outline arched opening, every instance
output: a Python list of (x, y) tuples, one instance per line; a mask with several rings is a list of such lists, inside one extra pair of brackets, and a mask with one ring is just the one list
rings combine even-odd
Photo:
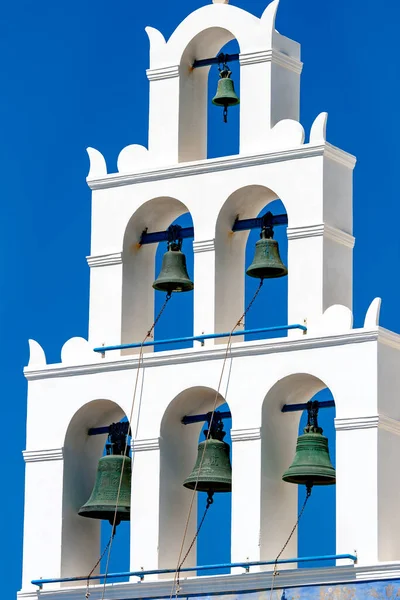
[[(246, 329), (252, 329), (278, 326), (287, 324), (288, 304), (288, 275), (277, 278), (265, 279), (259, 300), (255, 305), (253, 310), (249, 311), (246, 321)], [(287, 226), (275, 226), (274, 231), (274, 240), (278, 241), (280, 257), (284, 265), (288, 268), (288, 259)], [(260, 237), (260, 229), (254, 229), (249, 232), (245, 253), (245, 271), (253, 262), (256, 244)], [(248, 305), (259, 285), (260, 279), (245, 275), (245, 305)], [(283, 204), (279, 199), (270, 203), (259, 212), (257, 216), (261, 218), (268, 210), (274, 215), (286, 214), (286, 210)], [(248, 341), (259, 339), (282, 337), (287, 337), (287, 331), (264, 332), (245, 336)]]
[[(192, 472), (197, 458), (199, 437), (205, 423), (182, 424), (182, 417), (205, 414), (213, 409), (217, 392), (213, 389), (199, 386), (182, 391), (169, 405), (164, 415), (161, 426), (160, 457), (160, 512), (159, 535), (159, 569), (177, 564), (186, 524), (189, 523), (183, 549), (184, 556), (196, 534), (198, 523), (198, 513), (203, 514), (207, 496), (204, 492), (195, 492), (193, 507), (189, 515), (190, 507), (194, 492), (184, 487), (183, 482)], [(222, 505), (230, 510), (230, 494), (219, 494), (214, 495), (214, 502), (209, 511), (200, 537), (194, 545), (185, 562), (185, 567), (195, 566), (201, 560), (202, 564), (227, 556), (227, 551), (225, 535), (229, 535), (230, 523), (222, 525), (224, 536), (218, 537), (218, 542), (213, 535), (213, 548), (207, 548), (207, 533), (219, 514)], [(217, 406), (219, 411), (224, 403), (223, 396), (217, 395)], [(230, 426), (229, 420), (223, 424), (226, 432)], [(221, 498), (226, 495), (228, 499)]]
[[(311, 399), (333, 398), (325, 383), (313, 375), (301, 373), (287, 376), (276, 383), (267, 394), (263, 404), (262, 414), (261, 511), (261, 560), (268, 560), (276, 557), (284, 545), (297, 518), (299, 505), (303, 503), (305, 491), (300, 486), (282, 481), (282, 476), (292, 463), (295, 455), (301, 412), (281, 412), (284, 405), (307, 403)], [(335, 512), (334, 508), (335, 486), (314, 486), (311, 497), (305, 511), (298, 531), (296, 531), (281, 558), (288, 558), (333, 553), (335, 547), (334, 534)], [(332, 425), (324, 427), (328, 421), (332, 422), (332, 415), (325, 409), (319, 412), (319, 421), (328, 437), (331, 460), (334, 465), (334, 432)], [(317, 531), (316, 522), (324, 525), (324, 530), (330, 532), (327, 539), (317, 541), (315, 535), (310, 536), (310, 531)], [(312, 566), (307, 563), (306, 567)]]
[[(155, 292), (152, 286), (155, 278), (155, 260), (157, 248), (157, 244), (149, 244), (139, 245), (142, 233), (147, 228), (148, 232), (164, 231), (178, 217), (188, 212), (187, 207), (179, 200), (169, 197), (159, 197), (148, 201), (139, 208), (130, 219), (125, 232), (123, 246), (123, 276), (121, 328), (121, 343), (125, 344), (135, 342), (140, 342), (146, 334), (154, 320), (154, 296)], [(137, 349), (123, 350), (124, 354), (137, 354)], [(145, 347), (145, 351), (152, 351), (152, 347)], [(184, 245), (187, 251), (190, 241)]]
[[(169, 302), (165, 313), (155, 327), (154, 340), (173, 339), (191, 336), (193, 335), (193, 291), (186, 292), (174, 292)], [(194, 274), (194, 268), (193, 239), (183, 239), (182, 250), (186, 258), (186, 265), (189, 277), (193, 282)], [(156, 279), (160, 273), (163, 257), (167, 249), (167, 242), (160, 242), (156, 251), (154, 279)], [(193, 346), (193, 342), (179, 342), (177, 343), (165, 344), (155, 347), (155, 351), (162, 351), (173, 350)], [(171, 225), (177, 225), (183, 228), (193, 227), (192, 218), (188, 212), (174, 221)], [(165, 301), (165, 294), (156, 290), (155, 297), (155, 316), (158, 315)]]
[[(124, 412), (115, 402), (108, 400), (95, 400), (86, 404), (73, 416), (66, 433), (64, 449), (63, 499), (62, 512), (62, 560), (61, 573), (62, 577), (74, 576), (78, 573), (89, 573), (95, 565), (101, 554), (101, 543), (100, 534), (102, 522), (98, 519), (84, 518), (78, 515), (78, 511), (86, 502), (91, 495), (97, 472), (98, 462), (103, 454), (107, 434), (93, 435), (88, 435), (89, 429), (94, 428), (105, 427), (124, 418)], [(118, 546), (122, 543), (127, 559), (122, 561), (127, 568), (129, 564), (129, 543), (120, 542), (116, 542), (117, 550), (115, 554), (119, 557)], [(122, 570), (120, 562), (118, 570)], [(100, 572), (98, 567), (95, 572)]]
[[(208, 157), (225, 155), (225, 149), (230, 155), (230, 149), (238, 148), (238, 133), (234, 145), (224, 143), (210, 146), (208, 144), (209, 120), (209, 110), (213, 109), (217, 114), (221, 112), (211, 104), (211, 99), (215, 95), (216, 87), (215, 81), (211, 87), (208, 82), (219, 79), (214, 75), (217, 71), (216, 66), (208, 67), (191, 68), (195, 60), (206, 59), (216, 57), (223, 47), (225, 52), (240, 51), (236, 41), (231, 45), (224, 46), (234, 39), (234, 35), (227, 30), (219, 27), (212, 27), (201, 32), (192, 39), (182, 54), (180, 75), (179, 134), (179, 162), (184, 162), (204, 159)], [(232, 132), (238, 131), (239, 110), (231, 109), (230, 113)], [(239, 91), (238, 63), (233, 69), (237, 91)], [(215, 131), (223, 131), (222, 127), (217, 126)], [(233, 63), (228, 63), (231, 71)]]
[[(255, 244), (260, 233), (259, 229), (251, 231), (249, 243), (249, 230), (244, 231), (232, 232), (232, 228), (237, 218), (241, 220), (253, 218), (263, 214), (273, 206), (271, 212), (287, 213), (286, 209), (281, 202), (273, 202), (279, 198), (276, 192), (264, 186), (254, 184), (235, 191), (225, 202), (218, 216), (216, 228), (216, 261), (215, 282), (216, 287), (215, 310), (215, 330), (219, 332), (230, 331), (240, 317), (259, 282), (258, 279), (251, 280), (245, 273), (246, 268), (253, 258)], [(266, 319), (265, 311), (263, 306), (262, 325), (276, 324), (278, 317), (283, 319), (283, 324), (287, 323), (287, 277), (283, 277), (284, 282), (266, 280), (264, 284), (265, 289), (271, 286), (284, 289), (278, 291), (280, 299), (286, 291), (286, 297), (283, 302), (283, 306), (277, 307), (279, 315), (273, 313)], [(287, 260), (287, 247), (285, 227), (275, 227), (276, 237), (282, 248), (282, 259)], [(261, 327), (260, 312), (255, 309), (246, 316), (245, 328), (256, 327)], [(262, 306), (262, 299), (268, 295), (263, 288), (260, 297), (256, 306)], [(285, 317), (281, 316), (281, 312), (285, 312)], [(219, 342), (224, 343), (225, 339)], [(263, 334), (263, 338), (268, 336)]]
[[(224, 122), (223, 115), (223, 108), (213, 105), (212, 101), (217, 92), (219, 77), (218, 65), (212, 65), (209, 71), (208, 82), (208, 99), (207, 99), (209, 110), (207, 124), (207, 158), (214, 158), (239, 154), (239, 135), (240, 105), (228, 108), (227, 123)], [(232, 73), (231, 78), (234, 83), (234, 88), (236, 95), (240, 98), (240, 66), (238, 61), (233, 61), (226, 64)], [(239, 54), (240, 50), (237, 40), (232, 40), (222, 48), (217, 54)]]

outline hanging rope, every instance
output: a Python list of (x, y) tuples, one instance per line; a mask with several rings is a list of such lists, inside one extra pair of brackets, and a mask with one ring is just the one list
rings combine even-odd
[(272, 595), (274, 587), (275, 579), (278, 574), (277, 565), (279, 559), (283, 553), (297, 528), (311, 494), (312, 489), (312, 485), (307, 484), (306, 487), (306, 496), (302, 507), (298, 515), (297, 520), (280, 552), (277, 556), (275, 560), (270, 593), (270, 600), (272, 599)]
[[(86, 594), (85, 596), (87, 600), (90, 595), (89, 591), (90, 579), (94, 571), (97, 567), (108, 550), (101, 600), (104, 600), (105, 591), (110, 559), (115, 532), (117, 524), (117, 516), (121, 489), (127, 453), (128, 443), (128, 436), (126, 436), (125, 446), (117, 494), (116, 505), (113, 519), (111, 536), (104, 550), (96, 564), (88, 576)], [(167, 305), (173, 294), (168, 293), (163, 305), (149, 330), (147, 332), (141, 343), (139, 354), (134, 388), (129, 419), (129, 423), (132, 423), (133, 414), (139, 379), (140, 371), (143, 364), (143, 353), (144, 343), (151, 337), (153, 332)]]
[[(190, 546), (183, 559), (182, 558), (184, 546), (186, 539), (195, 498), (199, 479), (204, 458), (208, 442), (210, 438), (210, 434), (218, 402), (226, 364), (231, 349), (232, 339), (232, 335), (240, 325), (243, 325), (243, 321), (249, 311), (253, 305), (263, 286), (264, 280), (261, 278), (259, 285), (250, 302), (241, 316), (234, 326), (229, 335), (222, 366), (221, 374), (219, 380), (215, 396), (208, 429), (198, 469), (196, 481), (194, 486), (186, 522), (175, 573), (170, 595), (171, 600), (173, 595), (177, 596), (179, 592), (179, 586), (177, 583), (179, 579), (179, 573), (197, 538), (198, 530)], [(207, 507), (201, 523), (202, 524), (209, 507)]]
[(193, 547), (195, 542), (198, 537), (208, 511), (210, 507), (214, 502), (213, 498), (214, 492), (209, 491), (205, 509), (201, 520), (195, 535), (188, 549), (179, 566), (177, 570), (177, 580), (176, 587), (179, 592), (180, 580), (180, 571), (189, 554)]

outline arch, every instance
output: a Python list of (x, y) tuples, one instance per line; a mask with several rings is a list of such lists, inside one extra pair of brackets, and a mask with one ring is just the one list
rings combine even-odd
[[(298, 486), (282, 482), (282, 475), (292, 462), (295, 452), (301, 413), (297, 412), (281, 413), (284, 404), (305, 403), (320, 391), (329, 386), (317, 376), (309, 373), (293, 373), (282, 378), (270, 388), (265, 397), (262, 409), (261, 450), (261, 525), (260, 552), (261, 560), (276, 556), (284, 544), (297, 517), (298, 499)], [(288, 545), (283, 557), (297, 557), (297, 531)]]
[[(213, 388), (197, 386), (185, 390), (178, 394), (169, 404), (162, 418), (160, 430), (160, 501), (159, 508), (160, 512), (159, 531), (159, 568), (170, 567), (178, 558), (187, 516), (188, 516), (193, 492), (183, 487), (183, 482), (192, 470), (196, 459), (199, 434), (203, 424), (182, 425), (181, 419), (186, 415), (201, 414), (212, 411), (217, 393)], [(197, 529), (197, 498), (195, 498), (188, 527), (185, 549), (187, 549)], [(194, 546), (187, 559), (185, 566), (191, 566), (196, 564), (196, 547)], [(217, 407), (225, 402), (224, 398), (218, 393)]]
[[(186, 17), (177, 27), (167, 42), (159, 32), (153, 28), (146, 29), (149, 36), (151, 48), (151, 69), (161, 68), (168, 65), (180, 64), (185, 51), (195, 38), (198, 45), (196, 49), (199, 53), (195, 58), (208, 58), (212, 52), (216, 53), (224, 44), (234, 38), (238, 40), (242, 53), (261, 50), (272, 47), (272, 43), (275, 32), (275, 18), (279, 0), (275, 0), (268, 5), (261, 18), (257, 18), (246, 11), (231, 5), (207, 5), (196, 10)], [(214, 29), (216, 34), (209, 37), (199, 37), (203, 33)]]
[(70, 422), (65, 435), (62, 511), (62, 546), (61, 576), (66, 577), (83, 572), (89, 573), (99, 557), (100, 541), (100, 521), (79, 517), (78, 512), (79, 508), (86, 502), (92, 491), (97, 469), (98, 461), (102, 455), (107, 435), (88, 436), (88, 430), (93, 427), (106, 426), (123, 418), (125, 414), (121, 407), (112, 400), (100, 399), (86, 403), (75, 413)]
[(216, 220), (215, 243), (215, 330), (220, 332), (229, 331), (240, 316), (244, 309), (245, 275), (245, 252), (249, 231), (232, 233), (232, 227), (237, 217), (243, 219), (256, 217), (263, 207), (280, 197), (277, 193), (264, 185), (254, 184), (239, 189), (232, 193), (223, 204)]
[[(178, 199), (166, 196), (151, 199), (144, 203), (131, 217), (126, 228), (123, 241), (122, 266), (123, 271), (122, 286), (121, 343), (127, 343), (135, 340), (139, 341), (143, 338), (154, 319), (154, 291), (152, 287), (154, 279), (154, 269), (157, 244), (144, 245), (140, 247), (138, 243), (144, 229), (151, 226), (151, 231), (163, 231), (179, 216), (189, 211), (186, 205)], [(129, 354), (133, 351), (124, 351)]]

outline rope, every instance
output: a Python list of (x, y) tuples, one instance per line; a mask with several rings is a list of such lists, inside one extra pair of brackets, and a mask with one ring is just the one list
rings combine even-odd
[(177, 570), (177, 584), (176, 582), (177, 589), (179, 592), (180, 578), (179, 580), (180, 574), (180, 570), (193, 547), (196, 540), (197, 539), (203, 524), (208, 511), (210, 507), (214, 502), (213, 497), (214, 492), (209, 491), (205, 509), (201, 520), (195, 535), (188, 549), (179, 566)]
[[(112, 526), (112, 532), (109, 540), (100, 558), (88, 576), (86, 595), (86, 599), (88, 599), (90, 595), (89, 590), (90, 578), (96, 568), (97, 567), (108, 550), (107, 557), (103, 588), (102, 593), (101, 600), (104, 600), (105, 591), (111, 553), (117, 522), (117, 517), (119, 501), (127, 453), (128, 443), (128, 435), (126, 439), (120, 478), (118, 489), (115, 509)], [(129, 418), (129, 423), (132, 423), (133, 413), (135, 404), (135, 400), (138, 386), (140, 370), (143, 363), (143, 347), (148, 338), (152, 337), (152, 334), (168, 303), (172, 296), (169, 292), (155, 320), (150, 328), (147, 332), (142, 342), (140, 347), (136, 377), (132, 400), (131, 408)]]
[(179, 592), (177, 582), (179, 579), (179, 572), (187, 557), (197, 537), (198, 533), (196, 533), (195, 537), (190, 546), (189, 550), (185, 555), (184, 559), (182, 560), (183, 549), (186, 539), (195, 498), (199, 479), (204, 458), (212, 427), (212, 425), (217, 405), (221, 387), (226, 364), (232, 342), (232, 335), (239, 326), (243, 324), (244, 319), (254, 303), (261, 290), (264, 280), (261, 278), (259, 285), (250, 302), (241, 316), (234, 326), (229, 335), (221, 372), (216, 393), (206, 438), (201, 457), (196, 480), (190, 504), (185, 526), (174, 578), (169, 600), (171, 600), (175, 589), (175, 597)]
[(90, 579), (93, 573), (103, 558), (111, 543), (111, 539), (115, 536), (115, 531), (114, 529), (112, 535), (110, 538), (101, 555), (96, 563), (90, 572), (87, 578), (86, 591), (85, 596), (86, 600), (90, 597), (89, 587), (90, 583)]
[(306, 496), (302, 507), (298, 515), (297, 520), (280, 552), (277, 556), (275, 560), (270, 593), (270, 600), (272, 599), (272, 595), (274, 587), (275, 578), (279, 574), (277, 570), (277, 564), (280, 557), (283, 553), (297, 528), (311, 494), (312, 489), (312, 485), (306, 483)]

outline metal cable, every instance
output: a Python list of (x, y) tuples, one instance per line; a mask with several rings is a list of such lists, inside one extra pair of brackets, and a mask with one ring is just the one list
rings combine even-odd
[(298, 515), (297, 520), (280, 552), (277, 556), (275, 560), (270, 593), (270, 600), (272, 599), (272, 594), (273, 592), (275, 579), (278, 574), (277, 567), (277, 563), (280, 557), (283, 553), (297, 528), (311, 494), (312, 489), (312, 485), (306, 485), (307, 492), (306, 490), (306, 496), (302, 507)]
[[(172, 587), (169, 600), (171, 600), (175, 589), (175, 597), (178, 594), (177, 583), (179, 576), (179, 572), (183, 565), (190, 551), (185, 554), (184, 560), (181, 560), (189, 525), (197, 490), (198, 483), (205, 454), (206, 449), (210, 436), (210, 434), (219, 396), (226, 364), (231, 347), (232, 341), (232, 335), (239, 325), (243, 325), (243, 320), (251, 308), (260, 292), (264, 281), (265, 280), (261, 279), (259, 285), (250, 302), (241, 316), (234, 326), (229, 335), (221, 372), (212, 410), (208, 429), (201, 457), (196, 480), (192, 495), (182, 541), (181, 545)], [(192, 542), (190, 548), (191, 549), (198, 534), (196, 534), (195, 538)]]
[[(86, 599), (88, 599), (90, 595), (89, 590), (90, 578), (96, 568), (97, 567), (108, 550), (102, 595), (101, 600), (104, 600), (105, 589), (113, 541), (117, 524), (117, 514), (125, 464), (127, 455), (128, 441), (128, 436), (126, 436), (125, 446), (117, 495), (116, 505), (114, 515), (112, 526), (112, 532), (109, 540), (100, 558), (90, 573), (87, 582)], [(143, 346), (147, 339), (151, 337), (154, 330), (168, 303), (172, 296), (172, 294), (168, 293), (163, 305), (149, 330), (141, 343), (139, 354), (138, 363), (135, 382), (129, 419), (129, 423), (132, 424), (133, 413), (135, 404), (135, 400), (138, 386), (140, 370), (143, 363)]]

